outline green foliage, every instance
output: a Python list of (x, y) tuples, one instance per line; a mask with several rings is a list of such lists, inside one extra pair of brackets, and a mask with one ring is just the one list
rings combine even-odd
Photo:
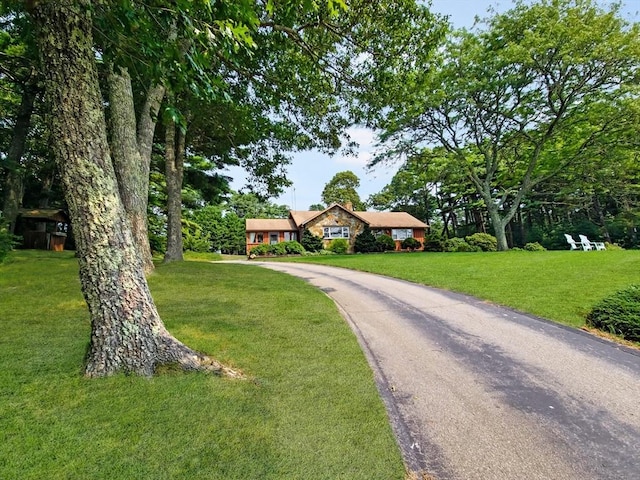
[(249, 251), (250, 255), (263, 256), (269, 255), (282, 256), (289, 254), (303, 254), (305, 251), (304, 247), (297, 241), (289, 241), (287, 242), (282, 242), (274, 244), (261, 244), (254, 247)]
[(437, 234), (430, 234), (425, 237), (424, 246), (424, 252), (440, 252), (444, 251), (444, 243), (441, 236)]
[(266, 255), (271, 252), (270, 247), (272, 247), (268, 244), (261, 244), (252, 248), (249, 253), (251, 255), (262, 256)]
[[(640, 61), (640, 23), (629, 24), (620, 16), (620, 4), (603, 7), (599, 1), (543, 0), (535, 2), (515, 2), (513, 8), (492, 15), (472, 29), (453, 32), (447, 42), (425, 64), (412, 63), (414, 78), (409, 84), (401, 74), (394, 77), (398, 82), (388, 109), (371, 123), (380, 128), (386, 150), (381, 150), (373, 161), (416, 159), (431, 166), (425, 179), (448, 193), (446, 211), (457, 209), (468, 188), (473, 189), (476, 205), (491, 222), (501, 251), (507, 248), (506, 228), (523, 204), (535, 204), (542, 189), (556, 202), (551, 208), (540, 208), (540, 215), (555, 214), (557, 204), (572, 216), (578, 206), (591, 218), (602, 218), (603, 204), (621, 205), (631, 198), (637, 207), (636, 181), (638, 164), (632, 137), (637, 137), (639, 121), (637, 95), (637, 66)], [(617, 196), (616, 191), (626, 191), (625, 201), (613, 200)], [(521, 244), (542, 239), (521, 239)], [(616, 174), (627, 181), (615, 180)], [(559, 176), (563, 182), (552, 183)]]
[(349, 244), (347, 240), (343, 238), (336, 238), (331, 241), (327, 249), (332, 252), (336, 254), (346, 254), (349, 248)]
[(539, 243), (537, 242), (532, 242), (525, 244), (523, 248), (526, 251), (546, 251), (547, 249)]
[(187, 251), (202, 252), (208, 252), (211, 248), (211, 243), (208, 235), (204, 233), (202, 227), (195, 222), (186, 219), (182, 219), (183, 249)]
[(284, 246), (287, 254), (303, 254), (305, 251), (304, 247), (299, 242), (295, 241), (288, 241), (283, 243)]
[(497, 240), (495, 236), (485, 233), (476, 233), (469, 236), (465, 237), (466, 242), (473, 247), (478, 247), (482, 251), (497, 251)]
[(640, 285), (634, 284), (598, 302), (587, 315), (586, 319), (588, 325), (613, 334), (619, 335), (625, 339), (632, 341), (640, 342)]
[(345, 206), (347, 202), (350, 202), (355, 210), (364, 210), (365, 206), (356, 190), (360, 185), (360, 181), (356, 174), (350, 171), (337, 172), (332, 179), (325, 185), (321, 197), (323, 202), (327, 205), (337, 203)]
[(359, 253), (368, 253), (377, 251), (376, 237), (371, 230), (366, 224), (362, 232), (356, 236), (354, 246), (354, 252)]
[(605, 242), (606, 251), (607, 250), (624, 250), (624, 248), (617, 244), (613, 243)]
[(5, 224), (3, 219), (0, 215), (0, 264), (4, 261), (13, 248), (17, 243), (15, 236), (9, 233), (8, 229)]
[(319, 251), (323, 249), (323, 240), (319, 237), (312, 234), (308, 229), (304, 229), (300, 242), (306, 251), (315, 252)]
[(410, 238), (407, 238), (401, 242), (401, 246), (403, 249), (412, 250), (416, 250), (422, 247), (422, 244), (416, 239), (412, 237), (408, 237)]
[(462, 238), (458, 237), (453, 237), (446, 240), (443, 245), (443, 251), (448, 252), (466, 252), (473, 251), (472, 247)]
[(277, 243), (269, 245), (269, 249), (268, 253), (272, 255), (279, 256), (283, 256), (287, 254), (287, 250), (284, 244), (285, 243)]
[(390, 251), (394, 251), (396, 247), (396, 243), (391, 236), (385, 234), (381, 234), (376, 237), (376, 242), (377, 250), (380, 252)]

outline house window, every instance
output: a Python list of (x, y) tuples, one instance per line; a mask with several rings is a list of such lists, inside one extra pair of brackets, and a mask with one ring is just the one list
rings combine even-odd
[(275, 244), (279, 243), (279, 237), (278, 232), (270, 232), (269, 235), (269, 243), (271, 244)]
[(323, 227), (323, 238), (327, 239), (344, 238), (349, 238), (349, 227), (341, 227)]
[(263, 233), (257, 233), (251, 232), (250, 235), (250, 243), (263, 243)]
[(297, 233), (295, 232), (284, 232), (284, 241), (296, 241), (297, 239)]
[(391, 235), (394, 240), (405, 240), (405, 239), (413, 237), (413, 230), (411, 229), (392, 229), (392, 235)]

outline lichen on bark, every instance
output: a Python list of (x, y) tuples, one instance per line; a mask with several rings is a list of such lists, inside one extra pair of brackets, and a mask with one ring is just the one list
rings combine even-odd
[(50, 118), (54, 153), (60, 170), (77, 244), (82, 292), (88, 306), (91, 319), (91, 338), (85, 372), (90, 377), (106, 376), (119, 372), (151, 375), (159, 365), (171, 363), (188, 370), (203, 370), (238, 378), (242, 375), (211, 358), (193, 350), (174, 338), (164, 327), (153, 301), (120, 196), (107, 140), (105, 119), (95, 62), (91, 33), (90, 1), (85, 0), (32, 1), (31, 13), (37, 28), (47, 100), (53, 113)]

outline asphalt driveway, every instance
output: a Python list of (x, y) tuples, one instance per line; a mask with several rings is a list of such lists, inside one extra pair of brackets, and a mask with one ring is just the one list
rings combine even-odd
[(415, 472), (425, 472), (438, 479), (483, 480), (514, 479), (635, 479), (640, 479), (640, 353), (579, 331), (488, 304), (466, 296), (441, 291), (381, 276), (319, 265), (253, 262), (258, 265), (300, 277), (322, 290), (334, 300), (356, 334), (373, 370), (408, 468)]

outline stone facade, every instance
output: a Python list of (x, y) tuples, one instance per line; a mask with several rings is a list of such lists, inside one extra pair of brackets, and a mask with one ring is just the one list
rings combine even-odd
[[(365, 222), (354, 216), (353, 212), (346, 211), (338, 206), (335, 206), (320, 215), (306, 226), (313, 235), (324, 238), (324, 227), (349, 227), (349, 238), (345, 239), (349, 242), (349, 252), (352, 253), (354, 248), (355, 238), (358, 235), (364, 230)], [(328, 247), (332, 239), (323, 239), (324, 248)]]

